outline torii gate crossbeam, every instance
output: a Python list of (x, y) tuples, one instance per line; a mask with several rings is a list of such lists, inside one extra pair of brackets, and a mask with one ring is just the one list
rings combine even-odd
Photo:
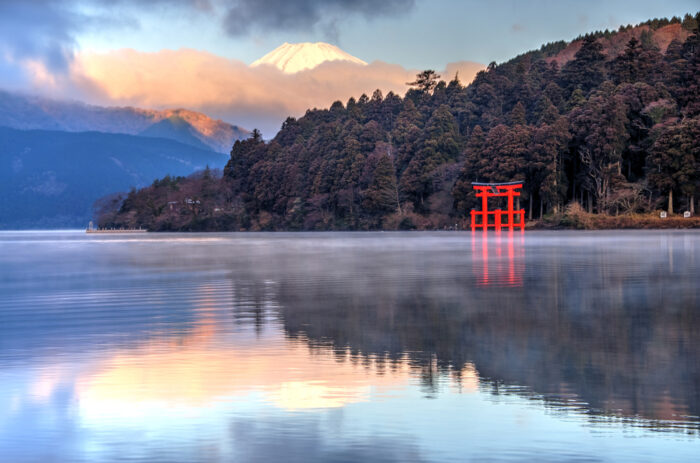
[[(522, 188), (522, 182), (495, 183), (479, 183), (475, 182), (471, 184), (477, 192), (476, 196), (482, 199), (482, 211), (471, 210), (471, 229), (481, 228), (486, 231), (490, 226), (499, 232), (503, 227), (512, 230), (517, 227), (524, 231), (524, 209), (514, 210), (513, 198), (520, 195), (520, 191), (515, 191)], [(497, 209), (493, 211), (488, 211), (488, 199), (494, 197), (507, 197), (507, 211)], [(491, 214), (495, 217), (493, 223), (489, 223), (488, 219)], [(477, 223), (476, 218), (481, 215), (481, 223)], [(505, 215), (506, 222), (502, 221)], [(516, 216), (519, 220), (515, 221)]]

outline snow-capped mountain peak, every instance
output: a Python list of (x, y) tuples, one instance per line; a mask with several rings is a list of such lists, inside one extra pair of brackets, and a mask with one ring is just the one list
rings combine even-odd
[(303, 43), (290, 44), (285, 42), (285, 43), (252, 63), (251, 66), (253, 67), (265, 64), (273, 65), (285, 73), (291, 74), (305, 70), (314, 68), (326, 61), (346, 61), (362, 65), (367, 65), (367, 63), (349, 54), (335, 46), (330, 44), (321, 42), (311, 43), (307, 42)]

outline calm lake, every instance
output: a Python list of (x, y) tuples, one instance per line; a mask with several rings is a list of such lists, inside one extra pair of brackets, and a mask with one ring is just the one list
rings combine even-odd
[(281, 233), (87, 235), (81, 232), (0, 232), (0, 461), (12, 463), (106, 461), (154, 462), (465, 461), (698, 461), (700, 457), (700, 232), (621, 231), (617, 232), (433, 233)]

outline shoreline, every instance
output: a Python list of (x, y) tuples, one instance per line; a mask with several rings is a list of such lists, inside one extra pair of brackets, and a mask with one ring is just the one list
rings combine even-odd
[[(168, 234), (215, 234), (219, 233), (252, 234), (312, 234), (316, 233), (320, 234), (341, 233), (371, 234), (384, 233), (390, 234), (399, 233), (403, 234), (418, 233), (483, 233), (482, 228), (472, 231), (469, 227), (456, 229), (425, 229), (403, 230), (161, 230), (155, 231), (143, 229), (139, 231), (135, 230), (130, 232), (108, 231), (96, 233), (101, 235), (118, 234), (147, 234), (151, 235)], [(652, 226), (638, 227), (622, 227), (579, 228), (553, 223), (545, 223), (538, 221), (529, 222), (523, 231), (516, 229), (511, 231), (505, 228), (498, 232), (490, 228), (487, 233), (519, 234), (530, 232), (560, 232), (579, 231), (584, 232), (607, 231), (669, 231), (695, 231), (700, 232), (700, 224), (694, 224), (690, 226), (676, 226), (656, 227)], [(0, 234), (27, 233), (73, 233), (85, 235), (94, 233), (86, 233), (84, 229), (16, 229), (14, 230), (0, 230)]]
[(550, 229), (555, 230), (559, 229), (578, 230), (642, 230), (647, 229), (651, 230), (688, 229), (700, 229), (700, 216), (685, 217), (681, 214), (674, 214), (662, 219), (658, 213), (636, 214), (624, 214), (615, 216), (578, 211), (573, 213), (566, 213), (544, 217), (526, 224), (526, 229)]
[[(604, 220), (596, 224), (584, 226), (578, 226), (550, 220), (534, 220), (526, 224), (524, 232), (531, 231), (599, 231), (626, 230), (631, 231), (650, 230), (700, 230), (700, 218), (690, 223), (677, 224), (677, 221), (671, 221), (661, 224), (654, 222), (629, 224), (624, 220)], [(285, 229), (273, 230), (227, 230), (221, 229), (201, 230), (150, 230), (146, 229), (130, 231), (110, 231), (98, 232), (103, 234), (118, 233), (147, 233), (151, 234), (168, 233), (290, 233), (390, 233), (398, 232), (403, 233), (440, 232), (484, 232), (480, 228), (473, 230), (469, 227), (454, 229), (446, 229), (432, 228), (407, 230), (385, 229), (356, 230), (352, 229), (317, 230), (289, 230)], [(500, 232), (509, 233), (507, 232), (520, 233), (520, 229), (510, 230), (504, 227)], [(489, 228), (487, 232), (495, 232), (494, 228)]]

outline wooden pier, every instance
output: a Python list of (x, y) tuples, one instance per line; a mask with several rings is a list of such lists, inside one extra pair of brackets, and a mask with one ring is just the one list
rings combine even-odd
[(145, 233), (149, 231), (146, 229), (86, 229), (86, 233), (91, 234), (107, 234), (128, 233)]
[(120, 233), (118, 234), (125, 233), (145, 233), (149, 230), (140, 228), (139, 229), (107, 228), (93, 228), (93, 222), (91, 221), (86, 229), (86, 233), (91, 234), (115, 234)]

